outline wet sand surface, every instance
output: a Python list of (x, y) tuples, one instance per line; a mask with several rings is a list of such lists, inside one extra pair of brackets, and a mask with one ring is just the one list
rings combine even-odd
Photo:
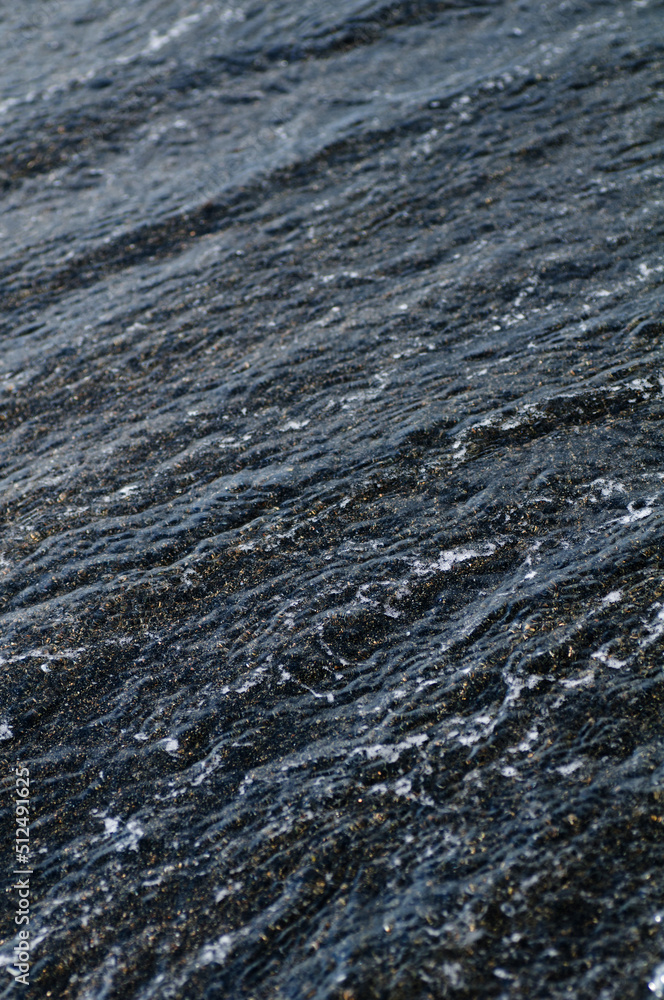
[[(301, 1000), (637, 999), (664, 995), (663, 867), (664, 416), (664, 4), (660, 2), (361, 2), (95, 2), (4, 4), (0, 88), (0, 435), (0, 747), (5, 885), (12, 886), (15, 761), (31, 769), (31, 994), (81, 1000)], [(2, 997), (13, 997), (14, 897), (0, 915)]]

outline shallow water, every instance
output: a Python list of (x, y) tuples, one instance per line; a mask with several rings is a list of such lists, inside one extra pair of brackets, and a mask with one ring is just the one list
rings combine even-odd
[[(250, 998), (636, 998), (656, 994), (664, 955), (662, 862), (664, 569), (663, 563), (664, 267), (664, 78), (661, 3), (361, 3), (107, 3), (68, 1), (5, 8), (1, 79), (2, 473), (0, 746), (4, 752), (6, 880), (11, 885), (14, 760), (31, 768), (31, 979), (40, 995), (86, 1000), (215, 997)], [(0, 961), (9, 971), (16, 928), (5, 907)], [(0, 997), (21, 988), (7, 975)]]

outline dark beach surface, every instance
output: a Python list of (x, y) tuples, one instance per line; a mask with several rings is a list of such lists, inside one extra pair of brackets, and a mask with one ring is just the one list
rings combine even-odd
[[(662, 996), (664, 883), (664, 438), (664, 4), (658, 0), (472, 3), (287, 0), (235, 2), (34, 0), (2, 5), (0, 83), (0, 401), (2, 533), (0, 543), (0, 747), (4, 868), (0, 994), (91, 1000), (421, 1000), (494, 998), (612, 1000)], [(30, 770), (30, 987), (13, 982), (15, 762)]]

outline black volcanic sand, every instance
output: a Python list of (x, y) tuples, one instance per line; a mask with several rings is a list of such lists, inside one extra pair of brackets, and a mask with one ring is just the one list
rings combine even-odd
[[(1, 372), (0, 715), (5, 886), (11, 887), (15, 760), (31, 768), (31, 982), (25, 996), (94, 1000), (435, 1000), (644, 999), (663, 959), (664, 685), (664, 348), (664, 5), (661, 0), (467, 3), (290, 0), (219, 2), (32, 2), (3, 6), (0, 87)], [(2, 912), (2, 964), (12, 964), (14, 890)], [(2, 998), (24, 990), (4, 971)]]

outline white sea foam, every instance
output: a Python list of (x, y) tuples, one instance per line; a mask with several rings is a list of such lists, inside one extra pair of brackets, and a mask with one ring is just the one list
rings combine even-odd
[(626, 665), (628, 661), (626, 660), (621, 660), (609, 654), (608, 649), (610, 644), (606, 644), (606, 645), (595, 651), (590, 654), (591, 659), (597, 659), (606, 666), (612, 669), (620, 669)]
[(491, 554), (496, 551), (498, 545), (488, 541), (473, 548), (462, 547), (442, 551), (437, 559), (426, 563), (417, 559), (413, 565), (413, 572), (418, 576), (429, 575), (435, 572), (447, 572), (456, 564)]
[(217, 941), (204, 947), (199, 954), (199, 961), (201, 965), (208, 965), (214, 963), (219, 965), (223, 965), (233, 949), (235, 934), (224, 934), (217, 939)]
[(415, 734), (396, 744), (377, 744), (355, 748), (351, 756), (364, 753), (368, 759), (373, 759), (380, 758), (389, 763), (395, 762), (404, 750), (420, 745), (427, 741), (428, 737), (424, 734)]
[(621, 602), (623, 595), (621, 590), (617, 590), (611, 592), (605, 596), (602, 600), (603, 605), (611, 604)]
[(651, 645), (661, 637), (664, 633), (664, 609), (658, 601), (652, 605), (652, 609), (659, 609), (654, 618), (646, 627), (648, 633), (647, 637), (641, 640), (639, 644), (642, 647), (647, 647)]
[(573, 773), (579, 769), (583, 767), (583, 761), (578, 759), (566, 765), (562, 765), (556, 768), (557, 771), (564, 776), (567, 776)]

